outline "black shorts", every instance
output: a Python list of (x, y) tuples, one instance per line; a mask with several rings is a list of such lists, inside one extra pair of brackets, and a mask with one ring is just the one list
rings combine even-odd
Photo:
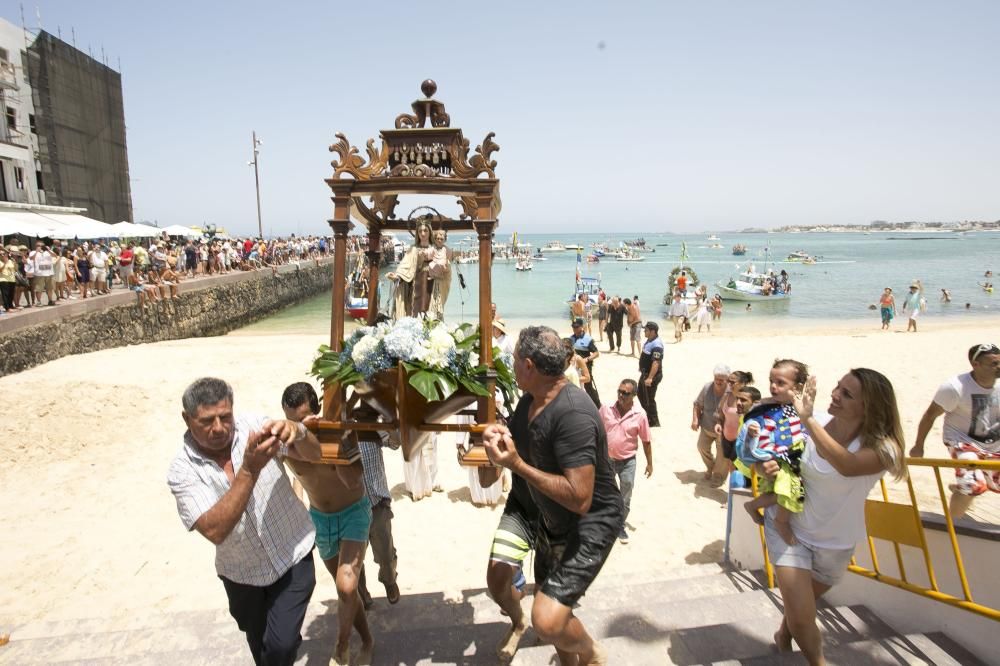
[(723, 437), (720, 438), (723, 454), (725, 458), (731, 461), (736, 461), (736, 444), (735, 440), (728, 440)]
[(570, 533), (564, 538), (554, 537), (548, 534), (544, 527), (539, 526), (536, 536), (536, 551), (534, 572), (536, 584), (540, 584), (542, 592), (565, 606), (572, 608), (593, 582), (606, 561), (615, 542), (615, 535), (609, 533), (605, 538), (596, 539), (585, 536), (582, 540), (577, 532)]

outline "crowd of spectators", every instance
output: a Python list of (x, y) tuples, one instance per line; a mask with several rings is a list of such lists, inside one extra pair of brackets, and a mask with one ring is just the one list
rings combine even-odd
[[(332, 246), (330, 238), (314, 236), (292, 238), (260, 239), (207, 238), (180, 240), (167, 237), (132, 241), (83, 241), (37, 240), (32, 247), (22, 244), (0, 245), (0, 314), (12, 313), (34, 307), (56, 306), (60, 303), (108, 294), (113, 288), (130, 289), (136, 293), (140, 305), (178, 297), (178, 284), (183, 280), (238, 271), (260, 270), (298, 261), (318, 259), (329, 254)], [(361, 249), (359, 237), (351, 237), (353, 250)]]

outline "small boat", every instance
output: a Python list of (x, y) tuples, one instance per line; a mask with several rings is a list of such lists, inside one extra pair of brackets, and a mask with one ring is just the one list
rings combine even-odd
[(817, 262), (815, 258), (810, 256), (809, 258), (803, 259), (801, 263), (804, 265), (813, 265), (817, 263)]
[(567, 250), (567, 247), (558, 241), (551, 241), (545, 245), (542, 250), (544, 252), (562, 252)]
[(568, 244), (564, 246), (565, 251), (566, 250), (581, 251), (584, 249), (582, 246), (575, 244)]
[(521, 258), (515, 266), (515, 270), (520, 271), (531, 271), (533, 268), (532, 262), (530, 260)]
[(623, 262), (637, 262), (644, 261), (645, 257), (641, 256), (633, 250), (627, 247), (620, 249), (616, 254), (616, 261)]
[(471, 256), (464, 256), (457, 259), (458, 264), (469, 264), (478, 262), (478, 256), (473, 255)]
[(800, 250), (790, 254), (786, 257), (786, 261), (791, 262), (796, 262), (803, 261), (806, 259), (811, 258), (811, 255), (802, 250)]
[(368, 314), (368, 299), (365, 297), (350, 297), (345, 304), (345, 309), (350, 318), (363, 320), (367, 318)]
[(710, 247), (710, 249), (722, 249), (723, 247), (721, 244), (717, 243), (713, 243)]
[(548, 257), (544, 257), (544, 256), (540, 250), (530, 258), (534, 261), (546, 261)]
[(712, 241), (718, 241), (721, 239), (716, 235), (713, 234), (709, 236), (708, 235), (707, 240)]
[(732, 247), (732, 255), (737, 256), (742, 256), (747, 253), (747, 249), (746, 245), (742, 244), (737, 244)]
[(580, 293), (587, 294), (591, 303), (596, 305), (598, 302), (598, 295), (601, 290), (601, 277), (588, 277), (584, 276), (578, 278), (575, 283), (575, 291), (573, 297), (567, 300), (570, 305), (578, 299)]
[(590, 263), (599, 263), (600, 259), (600, 257), (604, 255), (603, 254), (599, 255), (595, 253), (596, 254), (592, 254), (587, 257), (587, 262)]

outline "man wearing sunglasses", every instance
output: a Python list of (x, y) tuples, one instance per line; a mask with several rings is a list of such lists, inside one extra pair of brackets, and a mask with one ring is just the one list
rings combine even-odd
[[(925, 438), (941, 413), (945, 415), (942, 436), (952, 458), (956, 460), (1000, 460), (1000, 385), (996, 382), (1000, 375), (1000, 349), (992, 343), (974, 345), (967, 352), (972, 371), (952, 378), (941, 385), (919, 423), (915, 444), (909, 453), (913, 457), (923, 457)], [(956, 472), (956, 483), (951, 487), (953, 492), (949, 505), (950, 514), (955, 520), (965, 514), (975, 497), (989, 491), (1000, 492), (1000, 472), (958, 468)]]
[[(602, 405), (599, 411), (606, 430), (608, 442), (608, 454), (612, 469), (617, 478), (624, 507), (624, 521), (629, 517), (630, 501), (634, 486), (638, 445), (641, 440), (646, 463), (645, 475), (648, 479), (653, 471), (650, 426), (645, 410), (636, 404), (637, 382), (631, 379), (623, 379), (619, 386), (616, 403)], [(630, 541), (624, 524), (618, 537), (621, 544), (626, 544)]]

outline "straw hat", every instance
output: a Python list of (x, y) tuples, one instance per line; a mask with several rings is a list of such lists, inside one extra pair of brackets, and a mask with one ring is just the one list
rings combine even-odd
[(499, 329), (502, 333), (506, 335), (508, 333), (505, 322), (499, 319), (495, 319), (497, 320), (493, 320), (492, 325), (495, 328)]

